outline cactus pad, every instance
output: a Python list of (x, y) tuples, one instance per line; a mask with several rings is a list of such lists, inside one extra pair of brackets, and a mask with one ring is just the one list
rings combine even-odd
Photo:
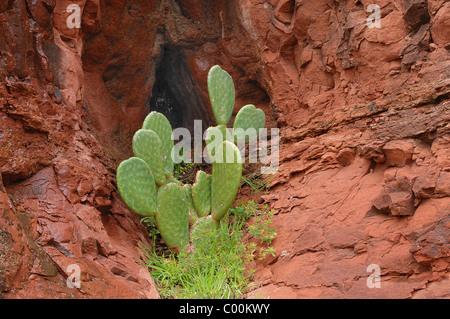
[[(245, 142), (252, 142), (258, 135), (260, 129), (265, 127), (265, 114), (263, 110), (256, 108), (253, 104), (249, 104), (242, 107), (236, 116), (234, 123), (233, 129), (234, 141), (243, 140), (245, 137)], [(254, 129), (255, 134), (250, 137), (245, 135), (247, 129)]]
[(192, 189), (190, 185), (183, 185), (182, 187), (185, 192), (185, 198), (188, 206), (189, 218), (189, 224), (192, 225), (198, 220), (199, 216), (198, 216), (194, 206), (192, 194)]
[(163, 114), (156, 112), (152, 112), (147, 115), (144, 121), (142, 129), (149, 129), (153, 131), (157, 134), (161, 141), (161, 148), (164, 164), (164, 172), (166, 177), (169, 177), (173, 175), (174, 163), (172, 157), (172, 151), (174, 144), (172, 136), (172, 128), (169, 121)]
[(194, 243), (195, 245), (195, 241), (200, 235), (201, 237), (202, 233), (208, 232), (218, 228), (219, 224), (216, 220), (213, 219), (211, 215), (208, 216), (199, 218), (198, 220), (193, 226), (191, 230), (191, 239)]
[(239, 149), (232, 143), (228, 141), (224, 141), (222, 147), (218, 149), (217, 160), (213, 164), (211, 187), (211, 215), (217, 222), (224, 216), (233, 202), (239, 187), (241, 181), (242, 169), (242, 161)]
[(133, 138), (133, 151), (135, 156), (144, 160), (148, 165), (158, 186), (164, 185), (166, 180), (164, 172), (164, 164), (161, 149), (161, 141), (157, 134), (154, 131), (146, 129), (139, 129), (135, 134)]
[(206, 173), (202, 171), (198, 171), (196, 177), (196, 181), (192, 187), (192, 193), (193, 203), (199, 217), (203, 217), (208, 215), (211, 210), (211, 176)]
[(217, 124), (221, 124), (226, 125), (231, 117), (235, 102), (235, 89), (233, 81), (230, 75), (219, 66), (215, 64), (210, 70), (208, 74), (208, 79), (207, 81), (209, 96), (212, 108)]
[(127, 206), (137, 213), (143, 216), (154, 216), (156, 213), (156, 185), (150, 169), (144, 160), (136, 157), (133, 157), (122, 162), (117, 169), (117, 185), (121, 196)]
[(219, 125), (214, 127), (210, 127), (206, 130), (205, 139), (209, 158), (211, 163), (214, 162), (216, 151), (217, 148), (221, 147), (223, 142), (227, 140), (229, 141), (233, 141), (233, 136), (229, 129), (224, 125)]
[(181, 186), (173, 183), (169, 183), (159, 188), (157, 195), (157, 211), (155, 221), (163, 239), (167, 245), (172, 251), (177, 252), (186, 247), (189, 242), (189, 210), (186, 198), (186, 194)]

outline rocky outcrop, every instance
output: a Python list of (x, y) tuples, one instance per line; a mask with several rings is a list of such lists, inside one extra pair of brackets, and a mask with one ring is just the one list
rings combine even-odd
[[(206, 127), (211, 119), (205, 79), (210, 66), (219, 64), (232, 75), (237, 91), (236, 111), (249, 102), (267, 113), (267, 126), (281, 128), (280, 170), (271, 178), (271, 190), (261, 199), (278, 213), (273, 218), (279, 236), (274, 242), (277, 254), (253, 265), (259, 285), (248, 297), (329, 298), (365, 297), (420, 298), (448, 298), (449, 270), (448, 216), (450, 209), (449, 99), (450, 75), (449, 2), (440, 0), (416, 1), (380, 1), (380, 28), (370, 28), (367, 23), (369, 1), (290, 0), (174, 1), (107, 1), (88, 0), (40, 1), (14, 0), (0, 4), (0, 174), (0, 292), (4, 298), (42, 297), (47, 298), (158, 298), (149, 273), (140, 264), (138, 243), (149, 244), (138, 217), (124, 206), (117, 193), (114, 175), (118, 162), (130, 156), (131, 137), (151, 108), (167, 113), (173, 125), (191, 128), (193, 119), (202, 119)], [(73, 263), (81, 267), (82, 283), (80, 290), (65, 285)], [(381, 288), (369, 288), (366, 281), (371, 273), (366, 269), (375, 263), (381, 269)], [(66, 9), (72, 4), (80, 6), (80, 28), (70, 28), (67, 22), (73, 12)]]
[[(260, 82), (267, 90), (278, 113), (278, 123), (282, 129), (281, 161), (280, 170), (271, 180), (272, 189), (261, 199), (278, 213), (273, 219), (279, 237), (273, 242), (278, 254), (257, 264), (256, 280), (262, 286), (251, 293), (251, 297), (295, 298), (448, 298), (449, 270), (449, 240), (447, 224), (450, 208), (448, 186), (450, 126), (448, 93), (450, 89), (448, 40), (441, 40), (448, 3), (441, 1), (381, 1), (381, 28), (369, 28), (366, 23), (368, 2), (296, 1), (241, 1), (244, 25), (260, 48), (262, 65)], [(372, 289), (366, 284), (372, 273), (369, 265), (377, 265), (380, 270), (381, 287)]]
[[(66, 20), (70, 14), (65, 11), (70, 1), (47, 2), (43, 1), (11, 1), (0, 4), (1, 29), (0, 108), (0, 226), (0, 293), (2, 298), (159, 298), (148, 271), (141, 266), (138, 244), (148, 245), (147, 236), (137, 217), (126, 208), (116, 194), (114, 182), (114, 165), (84, 119), (83, 102), (84, 73), (81, 60), (82, 44), (81, 30), (67, 29)], [(88, 23), (96, 16), (89, 13), (95, 6), (94, 1), (77, 1), (81, 8), (86, 8)], [(67, 285), (76, 267), (80, 270), (82, 285), (78, 287)]]

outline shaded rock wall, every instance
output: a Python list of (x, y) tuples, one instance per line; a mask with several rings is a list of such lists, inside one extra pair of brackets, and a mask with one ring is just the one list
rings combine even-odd
[[(114, 178), (114, 166), (84, 117), (83, 93), (84, 75), (81, 56), (83, 47), (83, 30), (67, 28), (66, 21), (68, 15), (65, 11), (69, 1), (7, 1), (0, 5), (1, 28), (0, 97), (0, 212), (1, 237), (0, 272), (0, 293), (3, 298), (157, 298), (158, 294), (148, 273), (139, 263), (138, 242), (148, 245), (147, 238), (137, 216), (127, 210), (116, 194)], [(83, 25), (94, 27), (97, 16), (94, 9), (99, 7), (95, 1), (77, 1), (86, 10), (83, 16)], [(69, 288), (65, 281), (72, 273), (71, 264), (77, 264), (81, 271), (82, 288)]]
[[(117, 194), (114, 175), (118, 162), (130, 156), (130, 139), (154, 105), (151, 98), (155, 88), (169, 82), (169, 97), (180, 98), (173, 121), (188, 127), (195, 118), (211, 121), (206, 86), (206, 75), (211, 66), (218, 63), (233, 76), (237, 92), (236, 110), (248, 102), (266, 110), (268, 127), (281, 127), (280, 170), (271, 178), (271, 191), (261, 199), (277, 212), (273, 220), (278, 232), (276, 257), (256, 263), (256, 279), (262, 285), (249, 296), (292, 297), (448, 297), (449, 247), (449, 109), (450, 71), (448, 22), (449, 1), (372, 1), (381, 7), (381, 28), (369, 28), (366, 24), (368, 1), (293, 0), (171, 1), (105, 1), (93, 0), (36, 1), (14, 0), (0, 4), (0, 174), (0, 250), (0, 292), (5, 298), (30, 297), (92, 298), (99, 297), (158, 298), (149, 274), (140, 266), (137, 242), (149, 243), (137, 216), (125, 208)], [(65, 284), (70, 264), (79, 264), (82, 271), (82, 289), (69, 289)], [(67, 28), (67, 5), (77, 3), (82, 10), (81, 29)], [(369, 264), (379, 264), (382, 276), (381, 289), (369, 289), (366, 284)]]

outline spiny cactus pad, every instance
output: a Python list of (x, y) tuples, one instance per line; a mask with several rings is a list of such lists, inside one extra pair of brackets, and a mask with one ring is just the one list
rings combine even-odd
[(225, 125), (219, 125), (214, 127), (210, 127), (206, 130), (205, 139), (206, 144), (209, 158), (211, 163), (215, 161), (215, 156), (217, 148), (221, 147), (222, 143), (227, 140), (227, 136), (232, 142), (232, 137), (228, 129)]
[(239, 187), (241, 181), (242, 169), (242, 163), (241, 154), (238, 148), (232, 142), (224, 141), (222, 147), (217, 150), (217, 160), (213, 164), (211, 187), (211, 215), (217, 222), (224, 216), (233, 202)]
[(235, 89), (233, 81), (230, 75), (219, 66), (215, 64), (210, 70), (208, 74), (208, 79), (207, 81), (209, 96), (212, 108), (217, 124), (221, 124), (226, 125), (231, 117), (235, 102)]
[(133, 148), (134, 155), (139, 158), (143, 159), (148, 165), (158, 186), (164, 185), (166, 181), (164, 170), (164, 165), (162, 153), (161, 148), (161, 141), (157, 134), (154, 131), (146, 129), (140, 129), (134, 135), (132, 144)]
[[(241, 140), (245, 140), (245, 142), (252, 142), (258, 135), (260, 129), (265, 127), (265, 114), (263, 110), (256, 108), (253, 104), (248, 104), (241, 108), (236, 116), (233, 127), (233, 134), (235, 142)], [(250, 136), (245, 134), (248, 129), (254, 129), (254, 135)]]
[(192, 189), (190, 185), (183, 185), (182, 187), (185, 192), (185, 196), (188, 207), (189, 217), (189, 224), (192, 225), (197, 221), (199, 217), (196, 211), (193, 201), (192, 193)]
[(122, 162), (117, 169), (117, 185), (121, 196), (127, 206), (137, 213), (143, 216), (154, 216), (156, 213), (156, 185), (150, 169), (144, 160), (136, 157), (133, 157)]
[(191, 239), (194, 243), (195, 245), (195, 240), (200, 236), (206, 232), (208, 232), (213, 231), (213, 230), (218, 228), (219, 224), (216, 220), (213, 219), (211, 215), (208, 216), (199, 218), (198, 220), (193, 226), (191, 230), (191, 236), (190, 234)]
[(177, 252), (186, 247), (189, 242), (189, 211), (188, 204), (186, 200), (186, 193), (181, 186), (174, 183), (169, 183), (159, 188), (157, 195), (157, 211), (155, 220), (161, 236), (169, 248), (173, 251)]
[(198, 171), (196, 177), (196, 181), (192, 187), (192, 193), (193, 203), (199, 217), (203, 217), (208, 215), (211, 210), (211, 175), (209, 175), (203, 171)]
[(164, 164), (164, 170), (165, 176), (169, 178), (169, 177), (173, 175), (174, 163), (172, 157), (172, 151), (174, 144), (172, 137), (172, 128), (169, 121), (163, 114), (156, 112), (152, 112), (145, 118), (142, 129), (149, 129), (153, 131), (157, 134), (160, 139), (162, 144), (161, 147)]

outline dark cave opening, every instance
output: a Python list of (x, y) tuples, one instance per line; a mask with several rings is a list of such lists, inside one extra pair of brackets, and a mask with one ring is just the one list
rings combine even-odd
[(204, 130), (209, 126), (213, 125), (212, 115), (208, 108), (209, 102), (205, 101), (195, 83), (192, 77), (190, 69), (181, 49), (171, 46), (165, 46), (163, 56), (156, 70), (155, 79), (151, 96), (148, 101), (147, 107), (149, 112), (154, 111), (160, 112), (166, 116), (171, 124), (173, 129), (180, 127), (186, 128), (193, 133), (194, 120), (202, 120), (202, 126)]

